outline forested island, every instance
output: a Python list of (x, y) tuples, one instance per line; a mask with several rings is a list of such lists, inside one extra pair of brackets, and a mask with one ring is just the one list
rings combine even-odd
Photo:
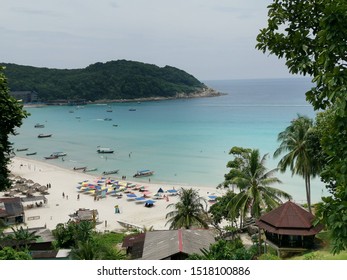
[(176, 98), (189, 98), (194, 97), (217, 96), (219, 93), (208, 87), (193, 76), (182, 70), (171, 66), (159, 67), (155, 65), (132, 61), (122, 60), (117, 60), (104, 63), (99, 62), (82, 69), (54, 69), (20, 65), (9, 63), (1, 63), (5, 68), (4, 72), (8, 80), (8, 84), (11, 92), (28, 91), (33, 91), (37, 93), (39, 99), (43, 102), (49, 102), (55, 100), (85, 100), (89, 102), (93, 102), (101, 100), (123, 101), (140, 100), (152, 100)]

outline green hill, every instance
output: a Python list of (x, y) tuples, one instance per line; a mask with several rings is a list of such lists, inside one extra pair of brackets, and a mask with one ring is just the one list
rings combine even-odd
[(38, 93), (39, 98), (43, 101), (47, 101), (61, 99), (69, 100), (74, 99), (84, 99), (89, 101), (104, 100), (137, 99), (168, 98), (201, 96), (216, 95), (216, 92), (210, 90), (202, 83), (194, 77), (182, 70), (170, 66), (160, 67), (155, 65), (138, 62), (121, 60), (102, 63), (95, 63), (83, 69), (56, 69), (42, 68), (4, 63), (0, 64), (6, 67), (4, 72), (8, 80), (9, 87), (11, 91), (34, 91)]

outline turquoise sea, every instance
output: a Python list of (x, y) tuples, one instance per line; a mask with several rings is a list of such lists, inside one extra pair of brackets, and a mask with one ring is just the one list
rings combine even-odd
[[(290, 122), (298, 113), (313, 117), (315, 113), (310, 105), (306, 102), (304, 93), (311, 87), (309, 79), (299, 78), (290, 79), (234, 80), (203, 81), (205, 84), (225, 94), (219, 97), (126, 103), (96, 104), (77, 107), (69, 106), (49, 106), (37, 108), (26, 108), (30, 115), (18, 130), (19, 135), (12, 137), (15, 149), (30, 148), (26, 152), (16, 152), (16, 155), (25, 157), (28, 152), (38, 152), (31, 159), (45, 161), (69, 169), (83, 166), (99, 169), (90, 174), (100, 175), (104, 171), (119, 169), (118, 175), (133, 179), (132, 176), (137, 170), (150, 169), (155, 171), (155, 175), (149, 178), (155, 183), (166, 183), (190, 186), (213, 187), (221, 183), (227, 170), (226, 165), (231, 158), (228, 153), (231, 147), (236, 146), (259, 149), (262, 154), (269, 153), (268, 169), (276, 167), (277, 161), (272, 158), (272, 154), (278, 146), (277, 135), (288, 126)], [(304, 180), (299, 177), (278, 173), (277, 175), (283, 182), (278, 187), (292, 194), (297, 202), (305, 202), (305, 193)], [(312, 200), (317, 202), (325, 191), (318, 179), (312, 182)], [(54, 152), (67, 152), (65, 160), (60, 159), (47, 160), (43, 158)], [(100, 155), (96, 152), (98, 146), (113, 148), (116, 153)], [(39, 133), (52, 134), (50, 138), (37, 138)], [(43, 123), (45, 128), (33, 128), (36, 123)], [(148, 178), (136, 179), (142, 182), (148, 182)], [(105, 122), (105, 118), (113, 119)], [(137, 110), (128, 111), (132, 108)]]

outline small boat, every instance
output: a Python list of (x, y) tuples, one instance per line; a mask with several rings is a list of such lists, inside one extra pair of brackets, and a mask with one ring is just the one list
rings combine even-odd
[(38, 138), (45, 138), (50, 137), (53, 135), (51, 134), (40, 134), (39, 133)]
[(97, 152), (100, 153), (104, 154), (105, 153), (114, 153), (114, 150), (110, 149), (111, 148), (106, 148), (98, 147)]
[(115, 174), (119, 172), (119, 169), (116, 170), (106, 171), (105, 170), (102, 174), (104, 175)]
[(33, 127), (38, 128), (43, 128), (46, 126), (44, 124), (40, 124), (38, 123)]
[(84, 169), (83, 172), (90, 172), (97, 171), (97, 168), (93, 168), (89, 169)]
[(118, 124), (113, 124), (114, 127), (118, 127)]
[(55, 152), (51, 154), (51, 156), (55, 156), (62, 157), (68, 155), (64, 152)]
[(80, 170), (84, 171), (88, 168), (85, 166), (83, 167), (74, 167), (73, 170), (76, 170), (74, 171)]
[(36, 155), (38, 153), (36, 152), (32, 152), (30, 153), (26, 153), (27, 156)]
[(134, 108), (130, 108), (129, 111), (136, 111), (136, 109)]
[(23, 148), (15, 150), (19, 152), (20, 151), (27, 151), (29, 149), (27, 148)]
[(110, 118), (104, 118), (104, 121), (112, 121), (112, 119)]
[(108, 110), (105, 111), (107, 112), (113, 112), (113, 110), (112, 109), (108, 109)]
[(154, 174), (154, 171), (148, 170), (140, 170), (142, 171), (137, 171), (137, 173), (132, 176), (134, 177), (143, 177), (150, 176)]
[(46, 159), (57, 159), (58, 157), (59, 156), (50, 155), (52, 156), (43, 157)]

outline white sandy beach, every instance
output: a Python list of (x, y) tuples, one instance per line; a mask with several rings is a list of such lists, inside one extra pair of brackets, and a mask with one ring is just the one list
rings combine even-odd
[[(169, 195), (169, 202), (165, 199), (158, 199), (150, 198), (155, 201), (154, 206), (150, 208), (144, 207), (144, 203), (129, 201), (126, 194), (119, 198), (109, 195), (96, 201), (92, 195), (81, 192), (77, 200), (78, 191), (77, 187), (79, 182), (86, 180), (93, 182), (99, 178), (78, 171), (68, 170), (46, 163), (17, 157), (13, 158), (9, 168), (14, 175), (33, 180), (33, 181), (42, 185), (51, 184), (51, 188), (47, 189), (49, 193), (46, 197), (48, 202), (41, 207), (34, 207), (30, 209), (25, 209), (25, 222), (28, 228), (45, 226), (50, 229), (54, 229), (58, 223), (66, 223), (74, 212), (81, 208), (92, 209), (97, 209), (101, 223), (97, 224), (97, 230), (102, 231), (108, 230), (113, 231), (124, 229), (118, 221), (122, 221), (140, 227), (146, 226), (147, 228), (152, 226), (155, 230), (168, 229), (169, 225), (166, 225), (165, 214), (174, 209), (167, 209), (168, 204), (177, 202), (178, 196)], [(164, 192), (174, 188), (178, 190), (187, 186), (171, 185), (161, 185), (150, 183), (145, 184), (134, 181), (126, 181), (145, 186), (150, 193), (150, 196), (156, 194), (159, 188), (163, 188)], [(214, 187), (208, 188), (200, 188), (196, 186), (188, 186), (199, 190), (200, 196), (207, 199), (210, 194), (221, 195), (221, 191)], [(119, 206), (120, 212), (116, 214), (114, 208), (115, 204)], [(111, 178), (122, 181), (120, 178), (111, 176)], [(134, 190), (137, 195), (141, 195), (140, 191)]]

